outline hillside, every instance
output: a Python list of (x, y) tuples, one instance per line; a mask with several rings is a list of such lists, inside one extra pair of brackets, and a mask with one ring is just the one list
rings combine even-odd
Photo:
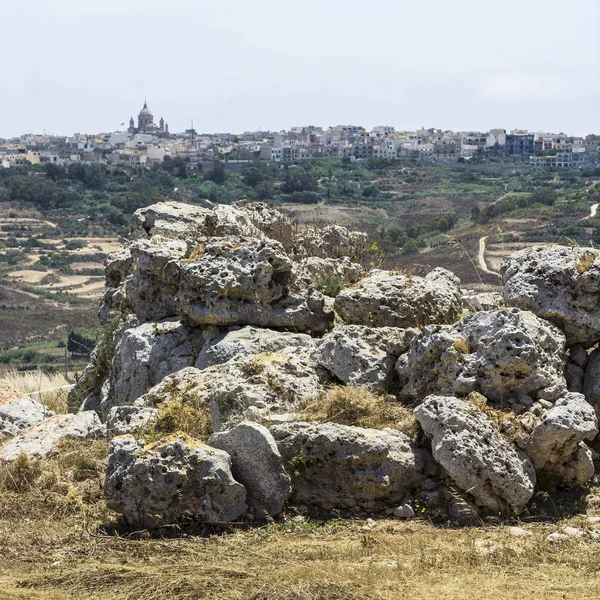
[[(315, 159), (297, 166), (254, 165), (241, 168), (217, 163), (201, 172), (176, 159), (148, 171), (131, 168), (109, 169), (95, 165), (19, 167), (0, 171), (0, 324), (5, 335), (0, 342), (0, 367), (62, 364), (65, 352), (58, 346), (72, 330), (94, 339), (97, 335), (96, 305), (103, 286), (103, 263), (107, 254), (115, 250), (128, 230), (133, 210), (156, 201), (176, 199), (206, 207), (215, 202), (231, 203), (242, 198), (267, 201), (282, 209), (298, 226), (339, 224), (367, 232), (374, 245), (364, 260), (373, 265), (403, 269), (420, 274), (439, 266), (453, 270), (469, 290), (497, 289), (499, 264), (503, 256), (529, 244), (549, 242), (589, 246), (599, 242), (600, 217), (589, 218), (591, 208), (598, 200), (599, 173), (534, 170), (512, 165), (430, 165), (377, 161), (351, 163), (336, 159)], [(486, 269), (478, 258), (482, 242)], [(83, 366), (76, 357), (74, 369)]]

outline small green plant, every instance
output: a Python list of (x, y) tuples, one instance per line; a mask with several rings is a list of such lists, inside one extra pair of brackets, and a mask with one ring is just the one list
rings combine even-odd
[(342, 282), (339, 277), (331, 274), (325, 274), (319, 278), (315, 282), (315, 289), (325, 295), (334, 298), (340, 293), (343, 287)]
[(300, 453), (295, 456), (290, 460), (290, 464), (293, 470), (292, 472), (293, 476), (297, 478), (305, 475), (311, 467), (312, 468), (316, 463), (316, 459), (307, 457), (302, 449)]

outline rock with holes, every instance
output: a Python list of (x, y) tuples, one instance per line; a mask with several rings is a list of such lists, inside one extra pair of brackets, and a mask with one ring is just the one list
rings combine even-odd
[(405, 434), (392, 429), (378, 430), (346, 426), (333, 423), (316, 424), (296, 422), (270, 428), (288, 470), (292, 475), (293, 501), (299, 504), (328, 509), (338, 508), (358, 512), (377, 512), (397, 506), (408, 493), (412, 493), (419, 485), (424, 476), (427, 461), (426, 452), (416, 447)]
[[(140, 321), (158, 321), (176, 315), (174, 299), (179, 279), (180, 267), (180, 261), (187, 255), (187, 244), (180, 240), (172, 240), (163, 236), (156, 235), (149, 239), (142, 239), (131, 242), (128, 246), (133, 266), (131, 274), (124, 282), (120, 291), (123, 297), (120, 301), (121, 309), (136, 315)], [(116, 299), (110, 298), (113, 303)]]
[(361, 264), (353, 263), (348, 257), (338, 258), (309, 257), (301, 263), (303, 268), (310, 276), (312, 280), (318, 283), (325, 288), (329, 282), (330, 285), (345, 285), (355, 283), (365, 276), (365, 272)]
[(260, 202), (253, 202), (241, 201), (236, 204), (236, 208), (240, 209), (246, 214), (253, 225), (268, 238), (275, 240), (281, 243), (288, 254), (292, 252), (295, 244), (295, 235), (294, 226), (290, 219), (266, 203)]
[(128, 405), (126, 406), (118, 406), (114, 407), (109, 411), (107, 421), (107, 430), (110, 435), (116, 436), (134, 433), (142, 433), (150, 429), (156, 421), (159, 412), (153, 408), (142, 406), (134, 406)]
[(230, 237), (226, 238), (212, 238), (186, 262), (182, 264), (178, 291), (175, 300), (178, 312), (189, 324), (204, 326), (258, 325), (265, 327), (279, 327), (303, 332), (308, 331), (317, 332), (327, 330), (333, 321), (333, 313), (320, 293), (315, 291), (311, 281), (296, 268), (279, 242), (245, 237)]
[(252, 326), (246, 326), (241, 328), (215, 334), (208, 339), (201, 351), (195, 365), (200, 370), (208, 367), (255, 354), (281, 352), (301, 354), (311, 350), (315, 347), (315, 342), (309, 335), (289, 332), (283, 332)]
[(552, 322), (564, 331), (568, 345), (581, 344), (587, 348), (600, 340), (600, 312), (598, 298), (600, 291), (600, 251), (592, 248), (553, 246), (537, 246), (524, 249), (505, 258), (502, 263), (501, 269), (505, 302), (509, 305), (532, 311), (537, 315)]
[(427, 326), (412, 342), (408, 360), (404, 362), (399, 361), (397, 369), (401, 380), (406, 383), (403, 390), (405, 396), (417, 400), (429, 394), (441, 394), (465, 396), (474, 391), (479, 392), (492, 401), (499, 402), (527, 396), (553, 401), (563, 396), (566, 391), (566, 383), (563, 372), (564, 336), (556, 327), (527, 311), (512, 308), (489, 312), (478, 312), (463, 318), (453, 326)]
[(231, 460), (227, 453), (196, 441), (183, 434), (176, 434), (147, 446), (139, 445), (131, 435), (114, 438), (110, 445), (108, 464), (104, 489), (107, 506), (123, 515), (130, 526), (140, 528), (152, 528), (189, 521), (203, 521), (213, 523), (235, 521), (247, 511), (245, 487), (235, 480), (231, 472)]
[(333, 331), (327, 334), (318, 342), (315, 357), (318, 364), (329, 371), (345, 384), (356, 387), (363, 386), (374, 392), (385, 392), (391, 387), (394, 366), (400, 355), (408, 351), (411, 341), (419, 333), (417, 329), (404, 329), (389, 327), (374, 328), (357, 325), (337, 326)]
[(533, 495), (536, 480), (535, 471), (528, 457), (519, 454), (515, 448), (498, 433), (491, 420), (475, 405), (457, 398), (430, 395), (415, 410), (415, 415), (426, 435), (430, 438), (433, 457), (446, 471), (456, 486), (470, 495), (478, 506), (493, 514), (519, 514)]
[(7, 436), (14, 436), (26, 430), (40, 422), (54, 415), (54, 413), (41, 403), (29, 397), (20, 396), (14, 388), (0, 379), (0, 437)]
[(234, 235), (260, 235), (258, 230), (253, 224), (247, 213), (235, 206), (223, 205), (215, 205), (210, 209), (178, 202), (161, 202), (135, 211), (132, 221), (132, 226), (130, 234), (130, 239), (146, 239), (156, 235), (179, 240), (192, 240), (202, 237)]
[(574, 485), (582, 485), (594, 475), (594, 468), (590, 451), (583, 442), (593, 440), (598, 432), (597, 421), (593, 408), (580, 393), (569, 393), (556, 402), (553, 408), (547, 411), (533, 430), (527, 444), (526, 450), (536, 469), (558, 474), (564, 483)]
[(390, 326), (404, 328), (434, 323), (453, 323), (459, 316), (462, 306), (462, 297), (458, 278), (445, 269), (436, 268), (424, 277), (397, 274), (387, 271), (375, 271), (352, 288), (343, 290), (335, 299), (335, 310), (346, 323), (376, 327)]
[(345, 257), (349, 258), (352, 262), (359, 263), (368, 246), (368, 235), (363, 232), (351, 231), (344, 227), (335, 225), (330, 225), (320, 229), (308, 227), (298, 233), (296, 238), (295, 253), (300, 258), (311, 256), (323, 258), (333, 258), (337, 259)]
[(106, 427), (102, 424), (94, 410), (75, 414), (63, 414), (54, 416), (39, 423), (18, 436), (11, 439), (0, 449), (0, 461), (12, 462), (22, 453), (31, 458), (42, 458), (58, 452), (58, 443), (67, 438), (97, 438), (106, 436)]
[(316, 400), (324, 391), (320, 375), (313, 360), (307, 352), (297, 353), (295, 349), (290, 352), (285, 349), (280, 352), (267, 352), (250, 355), (242, 355), (225, 363), (214, 365), (201, 370), (190, 367), (168, 376), (139, 399), (139, 403), (148, 406), (153, 406), (176, 399), (206, 407), (210, 412), (214, 431), (226, 430), (243, 420), (253, 412), (247, 412), (253, 407), (260, 409), (265, 415), (287, 413), (296, 409), (302, 401)]
[(248, 422), (243, 422), (232, 429), (213, 434), (208, 441), (209, 445), (225, 451), (230, 455), (232, 463), (232, 471), (234, 478), (245, 486), (248, 496), (248, 504), (253, 509), (255, 518), (261, 519), (268, 515), (275, 516), (282, 511), (285, 503), (291, 492), (291, 480), (283, 465), (283, 460), (272, 435), (266, 428), (256, 423)]
[(145, 323), (137, 327), (125, 330), (117, 344), (112, 362), (109, 384), (103, 391), (101, 402), (101, 411), (105, 418), (113, 406), (131, 404), (153, 386), (160, 382), (167, 375), (193, 365), (206, 339), (204, 332), (198, 328), (190, 328), (183, 326), (176, 318), (154, 323)]

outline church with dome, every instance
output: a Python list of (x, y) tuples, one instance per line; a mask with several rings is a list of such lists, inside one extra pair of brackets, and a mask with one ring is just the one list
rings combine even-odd
[(154, 122), (154, 118), (152, 113), (148, 107), (146, 100), (142, 109), (138, 115), (138, 122), (136, 128), (133, 117), (130, 118), (128, 132), (132, 134), (142, 133), (160, 136), (169, 136), (169, 131), (168, 122), (167, 124), (161, 116), (158, 126)]

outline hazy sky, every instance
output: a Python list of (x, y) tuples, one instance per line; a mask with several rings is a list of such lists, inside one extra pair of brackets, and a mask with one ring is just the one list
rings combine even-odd
[(241, 131), (258, 128), (278, 130), (295, 125), (388, 124), (404, 130), (422, 126), (449, 129), (523, 128), (581, 134), (600, 131), (600, 0), (307, 0), (41, 0), (0, 0), (0, 39), (2, 43), (2, 86), (0, 90), (0, 138), (31, 132), (63, 134), (117, 130), (132, 115), (136, 117), (146, 97), (157, 121), (162, 114), (175, 132), (187, 128), (192, 118), (198, 132)]

